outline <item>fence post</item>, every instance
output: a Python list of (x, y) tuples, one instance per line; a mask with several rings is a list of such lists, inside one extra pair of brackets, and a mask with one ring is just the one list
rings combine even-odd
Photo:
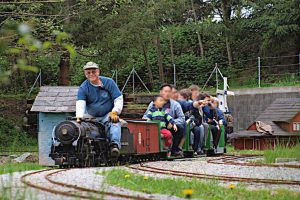
[(116, 84), (118, 84), (118, 79), (117, 70), (115, 71), (116, 73)]
[(261, 86), (261, 64), (260, 57), (258, 57), (258, 83), (259, 89)]
[(300, 52), (298, 55), (298, 59), (299, 69), (299, 78), (300, 76)]
[(132, 75), (133, 77), (132, 76), (133, 84), (133, 95), (135, 92), (135, 68), (133, 68), (132, 73), (133, 71)]
[(39, 79), (40, 77), (40, 88), (42, 85), (42, 72), (40, 67)]
[(216, 88), (218, 91), (218, 67), (217, 63), (215, 63), (216, 75)]
[(176, 66), (174, 62), (173, 64), (173, 76), (174, 86), (176, 86)]

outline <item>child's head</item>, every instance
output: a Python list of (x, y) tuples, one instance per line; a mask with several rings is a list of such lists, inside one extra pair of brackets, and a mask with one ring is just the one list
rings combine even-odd
[(188, 88), (191, 90), (191, 98), (194, 102), (195, 101), (197, 100), (200, 93), (200, 88), (196, 85), (192, 85)]
[(154, 98), (154, 103), (155, 107), (159, 108), (163, 108), (163, 107), (166, 102), (166, 100), (160, 96), (158, 96)]
[(219, 99), (216, 97), (212, 97), (212, 98), (211, 102), (214, 108), (218, 108), (219, 106)]
[(188, 88), (186, 88), (181, 90), (180, 89), (178, 99), (181, 100), (190, 100), (191, 98), (191, 94), (192, 96), (191, 90)]

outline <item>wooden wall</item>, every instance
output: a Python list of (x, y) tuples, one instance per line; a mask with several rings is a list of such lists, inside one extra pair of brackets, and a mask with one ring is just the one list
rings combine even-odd
[(67, 116), (74, 116), (74, 113), (46, 113), (40, 112), (39, 115), (39, 121), (38, 130), (39, 128), (38, 137), (39, 158), (39, 164), (42, 165), (54, 165), (54, 161), (49, 157), (50, 149), (51, 151), (52, 137), (52, 133), (53, 129), (56, 125), (62, 121), (64, 121)]

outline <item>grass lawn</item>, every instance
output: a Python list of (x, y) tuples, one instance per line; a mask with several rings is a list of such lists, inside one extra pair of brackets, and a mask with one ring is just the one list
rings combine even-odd
[(38, 165), (40, 164), (34, 163), (10, 163), (6, 164), (0, 165), (0, 175), (3, 174), (17, 172), (25, 171), (34, 170), (44, 169), (45, 167)]
[(264, 153), (264, 161), (267, 163), (274, 163), (276, 160), (276, 158), (295, 158), (300, 159), (300, 144), (297, 145), (293, 147), (278, 146), (273, 150), (265, 150)]
[(108, 184), (116, 185), (125, 188), (137, 191), (148, 193), (157, 193), (170, 195), (174, 195), (182, 198), (187, 197), (195, 198), (200, 199), (213, 199), (211, 200), (223, 199), (234, 200), (232, 199), (245, 200), (263, 199), (274, 200), (287, 200), (300, 199), (300, 194), (295, 192), (290, 191), (281, 189), (279, 190), (248, 190), (244, 188), (241, 184), (236, 185), (231, 185), (227, 187), (219, 186), (217, 181), (202, 181), (194, 179), (193, 180), (182, 178), (169, 178), (157, 179), (150, 177), (139, 175), (134, 174), (122, 169), (115, 169), (105, 172), (98, 173), (103, 175), (107, 178), (105, 179)]
[(275, 163), (277, 157), (278, 158), (295, 158), (300, 159), (300, 144), (297, 145), (293, 147), (280, 146), (276, 146), (273, 150), (266, 150), (262, 151), (254, 150), (234, 150), (234, 148), (232, 146), (228, 145), (227, 148), (227, 153), (229, 154), (233, 154), (237, 155), (242, 154), (260, 154), (264, 156), (264, 160), (260, 161), (262, 163)]
[(227, 154), (233, 154), (237, 155), (242, 154), (256, 154), (263, 155), (264, 153), (264, 151), (254, 150), (235, 150), (233, 146), (229, 145), (226, 146), (227, 152)]

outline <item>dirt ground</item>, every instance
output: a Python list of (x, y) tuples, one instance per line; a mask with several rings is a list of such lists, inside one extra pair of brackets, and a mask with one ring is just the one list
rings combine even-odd
[(10, 97), (1, 97), (0, 100), (0, 118), (4, 118), (2, 120), (12, 121), (16, 123), (17, 126), (21, 126), (22, 124), (23, 118), (25, 114), (26, 108), (26, 101), (25, 99), (21, 99)]

